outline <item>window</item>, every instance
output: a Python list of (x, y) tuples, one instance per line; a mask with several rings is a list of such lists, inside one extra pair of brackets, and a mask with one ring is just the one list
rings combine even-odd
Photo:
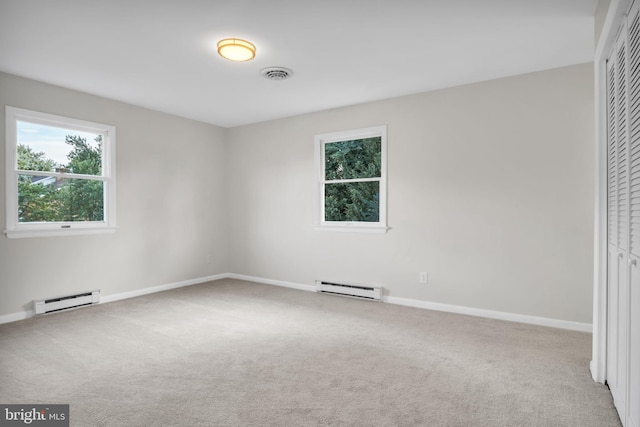
[(317, 217), (316, 224), (319, 228), (340, 231), (386, 232), (386, 126), (375, 127), (320, 135), (315, 137), (317, 183)]
[(115, 127), (6, 106), (6, 156), (7, 162), (6, 175), (6, 235), (11, 238), (106, 233), (115, 231)]

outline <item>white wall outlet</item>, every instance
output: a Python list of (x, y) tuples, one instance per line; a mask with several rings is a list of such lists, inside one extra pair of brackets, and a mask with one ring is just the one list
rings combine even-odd
[(429, 283), (428, 282), (428, 276), (427, 272), (420, 272), (419, 275), (419, 282), (425, 284)]
[(206, 258), (206, 262), (207, 264), (211, 264), (213, 260), (213, 255), (211, 254), (207, 254)]

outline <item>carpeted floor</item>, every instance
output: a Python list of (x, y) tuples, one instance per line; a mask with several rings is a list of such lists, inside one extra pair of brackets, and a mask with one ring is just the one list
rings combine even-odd
[(606, 386), (592, 382), (588, 369), (591, 347), (589, 334), (363, 301), (232, 280), (221, 281), (0, 325), (0, 403), (70, 403), (71, 426), (435, 426), (549, 426), (604, 427), (621, 426)]

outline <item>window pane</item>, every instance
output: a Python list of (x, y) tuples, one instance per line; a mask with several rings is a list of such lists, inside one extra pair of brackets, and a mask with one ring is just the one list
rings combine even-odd
[(338, 221), (379, 222), (379, 181), (365, 182), (325, 184), (325, 221)]
[(325, 144), (325, 180), (336, 180), (366, 178), (381, 177), (381, 137), (363, 138), (362, 139), (336, 142)]
[(104, 183), (98, 180), (72, 179), (34, 175), (25, 175), (21, 174), (18, 178), (18, 219), (19, 223), (38, 222), (68, 222), (103, 221), (104, 217)]
[(26, 122), (17, 121), (17, 149), (18, 153), (17, 160), (19, 170), (44, 171), (51, 171), (61, 170), (72, 173), (94, 175), (102, 175), (102, 135)]

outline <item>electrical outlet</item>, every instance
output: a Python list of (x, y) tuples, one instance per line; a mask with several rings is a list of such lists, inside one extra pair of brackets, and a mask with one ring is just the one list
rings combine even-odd
[(213, 259), (213, 258), (212, 254), (207, 254), (206, 261), (207, 264), (211, 264)]
[(419, 275), (419, 282), (425, 284), (429, 283), (428, 282), (428, 276), (427, 272), (420, 272)]

